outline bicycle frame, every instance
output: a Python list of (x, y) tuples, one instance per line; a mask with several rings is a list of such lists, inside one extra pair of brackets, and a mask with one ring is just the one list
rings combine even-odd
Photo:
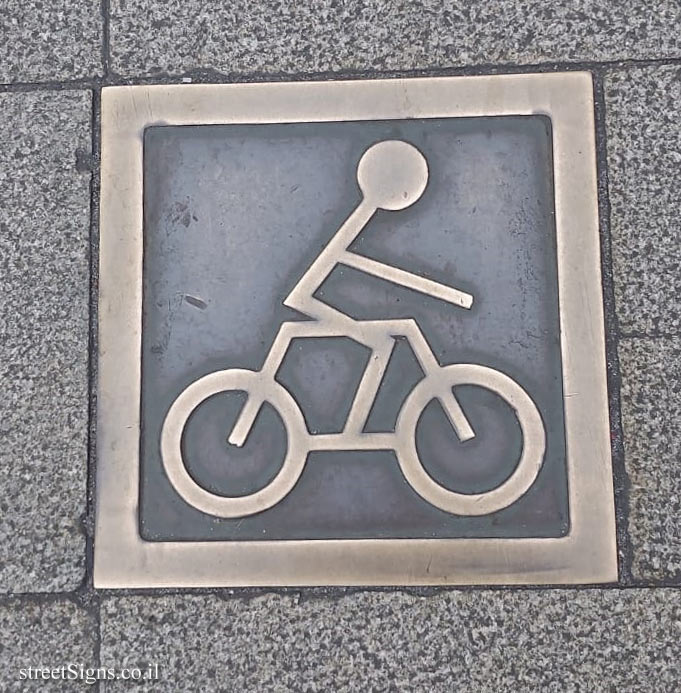
[(371, 349), (371, 355), (357, 390), (342, 433), (334, 434), (318, 434), (311, 436), (313, 449), (381, 449), (394, 447), (394, 433), (366, 434), (363, 429), (376, 397), (392, 353), (396, 337), (405, 337), (409, 342), (426, 377), (432, 382), (433, 396), (439, 399), (457, 435), (462, 442), (473, 438), (475, 434), (452, 390), (439, 387), (435, 372), (441, 367), (416, 321), (412, 319), (357, 321), (339, 312), (340, 324), (328, 320), (295, 322), (286, 322), (282, 324), (260, 372), (263, 379), (262, 393), (251, 393), (229, 437), (229, 443), (239, 446), (243, 445), (265, 398), (267, 388), (266, 383), (275, 378), (292, 340), (298, 338), (333, 337), (349, 337)]

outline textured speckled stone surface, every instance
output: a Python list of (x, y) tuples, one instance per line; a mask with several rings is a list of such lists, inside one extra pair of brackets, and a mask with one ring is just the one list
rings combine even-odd
[[(440, 692), (555, 691), (631, 691), (676, 690), (681, 683), (677, 664), (681, 651), (681, 592), (640, 590), (541, 590), (537, 591), (451, 591), (424, 598), (398, 593), (360, 592), (337, 598), (267, 595), (249, 600), (223, 599), (218, 596), (139, 597), (106, 599), (102, 606), (102, 662), (159, 662), (162, 682), (153, 691), (220, 690), (247, 692), (274, 691), (421, 691)], [(122, 683), (106, 690), (126, 690)]]
[(606, 78), (609, 189), (611, 209), (612, 246), (618, 319), (624, 333), (681, 333), (681, 196), (679, 192), (681, 167), (681, 66), (668, 66), (614, 72)]
[(84, 536), (80, 525), (85, 508), (88, 395), (87, 373), (88, 351), (88, 261), (90, 172), (78, 170), (90, 151), (91, 93), (86, 91), (0, 93), (0, 346), (0, 380), (3, 386), (0, 401), (0, 466), (3, 474), (0, 507), (0, 592), (68, 590), (77, 587), (84, 575)]
[(480, 64), (508, 63), (531, 64), (552, 61), (612, 60), (639, 58), (681, 57), (681, 7), (676, 0), (660, 0), (653, 10), (646, 3), (630, 0), (601, 2), (582, 0), (566, 3), (551, 3), (535, 0), (519, 3), (513, 0), (445, 3), (434, 0), (392, 4), (383, 0), (340, 2), (332, 0), (296, 2), (289, 0), (187, 2), (183, 0), (162, 3), (155, 0), (111, 0), (112, 70), (124, 75), (167, 73), (178, 74), (195, 69), (212, 69), (227, 73), (264, 72), (313, 72), (339, 70), (441, 68)]
[(9, 83), (76, 79), (101, 75), (102, 70), (102, 20), (100, 0), (21, 0), (0, 0), (0, 82)]
[[(435, 2), (343, 2), (147, 0), (0, 1), (0, 83), (50, 82), (32, 93), (15, 86), (0, 95), (0, 361), (0, 592), (62, 592), (67, 594), (0, 598), (0, 690), (75, 690), (86, 685), (19, 681), (19, 668), (31, 666), (160, 664), (161, 681), (153, 691), (443, 691), (549, 691), (680, 691), (681, 588), (429, 591), (424, 598), (397, 591), (305, 591), (237, 598), (231, 591), (199, 595), (100, 595), (84, 582), (86, 546), (81, 522), (86, 510), (88, 307), (88, 254), (92, 94), (68, 87), (71, 80), (95, 80), (103, 74), (103, 12), (110, 6), (112, 82), (198, 71), (208, 79), (213, 70), (245, 79), (326, 72), (460, 68), (593, 61), (605, 84), (610, 211), (618, 319), (622, 333), (649, 336), (623, 339), (619, 346), (628, 487), (620, 500), (630, 542), (622, 547), (626, 569), (640, 585), (681, 584), (681, 196), (678, 192), (681, 166), (681, 4), (676, 0), (622, 0)], [(108, 691), (146, 690), (123, 682), (99, 687)], [(621, 60), (652, 60), (648, 66), (608, 63)]]
[(96, 662), (96, 619), (94, 615), (66, 599), (35, 602), (14, 597), (0, 604), (0, 632), (2, 636), (0, 644), (0, 690), (5, 691), (61, 691), (87, 688), (86, 684), (54, 680), (21, 680), (21, 669), (49, 667), (51, 669), (74, 664), (92, 668)]
[(640, 580), (681, 582), (681, 436), (681, 338), (667, 339), (627, 339), (620, 344), (619, 353), (623, 381), (622, 392), (622, 416), (625, 438), (625, 461), (630, 483), (628, 528), (633, 547), (633, 575)]

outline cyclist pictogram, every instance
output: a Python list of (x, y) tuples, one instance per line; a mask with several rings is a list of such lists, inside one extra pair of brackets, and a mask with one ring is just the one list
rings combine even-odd
[[(533, 400), (519, 384), (502, 372), (483, 365), (471, 363), (440, 364), (415, 319), (357, 320), (318, 299), (313, 295), (339, 263), (468, 310), (474, 304), (472, 295), (359, 254), (348, 248), (379, 209), (394, 211), (405, 209), (419, 200), (428, 183), (428, 165), (423, 154), (405, 141), (386, 140), (369, 147), (359, 161), (356, 175), (363, 198), (282, 303), (306, 315), (310, 320), (282, 323), (260, 371), (235, 368), (211, 372), (187, 386), (170, 406), (161, 431), (161, 452), (165, 471), (178, 493), (195, 508), (222, 518), (242, 517), (261, 512), (277, 504), (292, 490), (301, 475), (311, 450), (394, 450), (402, 473), (414, 490), (430, 504), (452, 514), (473, 516), (489, 514), (512, 504), (532, 486), (543, 463), (546, 439), (542, 418)], [(423, 411), (434, 398), (440, 402), (461, 444), (477, 436), (453, 390), (460, 385), (476, 386), (491, 391), (511, 405), (519, 424), (523, 440), (521, 455), (511, 475), (497, 487), (481, 493), (465, 494), (447, 488), (430, 477), (420, 458), (416, 443), (416, 428)], [(243, 391), (248, 397), (227, 440), (232, 445), (243, 446), (265, 401), (275, 408), (284, 423), (287, 436), (287, 448), (283, 465), (271, 482), (256, 492), (241, 496), (216, 495), (199, 485), (188, 472), (182, 454), (182, 435), (190, 415), (203, 402), (217, 393)], [(311, 435), (296, 399), (275, 378), (292, 340), (307, 337), (349, 337), (372, 350), (342, 432)], [(405, 399), (393, 432), (367, 432), (363, 430), (384, 376), (397, 338), (407, 339), (425, 375)]]

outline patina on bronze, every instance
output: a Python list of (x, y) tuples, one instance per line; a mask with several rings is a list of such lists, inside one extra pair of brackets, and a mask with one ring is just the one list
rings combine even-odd
[[(584, 73), (300, 84), (114, 88), (103, 91), (103, 116), (98, 509), (95, 578), (98, 586), (286, 584), (416, 584), (597, 582), (617, 579), (606, 400), (590, 76)], [(320, 220), (324, 243), (307, 241), (306, 255), (287, 271), (265, 253), (255, 272), (281, 272), (280, 317), (266, 325), (269, 344), (225, 346), (225, 353), (188, 349), (186, 367), (175, 368), (164, 386), (161, 374), (179, 360), (181, 343), (197, 344), (190, 325), (211, 325), (213, 303), (211, 292), (178, 290), (171, 274), (155, 274), (159, 253), (143, 227), (167, 244), (169, 261), (179, 264), (202, 243), (190, 236), (192, 250), (181, 234), (198, 233), (187, 205), (172, 207), (162, 170), (144, 156), (183, 141), (182, 128), (197, 127), (226, 143), (225, 125), (233, 127), (227, 148), (259, 136), (264, 142), (317, 142), (329, 137), (353, 143), (347, 156), (357, 191), (344, 210), (335, 208), (336, 230)], [(435, 278), (395, 257), (379, 260), (366, 237), (380, 237), (381, 223), (414, 224), (424, 248), (438, 231), (427, 215), (451, 181), (457, 158), (444, 159), (431, 147), (437, 136), (448, 142), (488, 134), (498, 162), (504, 162), (499, 127), (513, 133), (515, 146), (549, 137), (545, 202), (556, 217), (527, 225), (527, 239), (516, 239), (514, 254), (528, 252), (526, 262), (542, 276), (541, 295), (517, 314), (541, 325), (536, 347), (509, 347), (507, 363), (501, 349), (469, 349), (465, 331), (479, 325), (481, 339), (493, 292), (509, 286), (508, 272), (523, 259), (506, 260), (495, 248), (479, 249), (480, 263), (498, 263), (486, 281), (462, 268), (464, 286), (457, 286), (456, 266)], [(353, 345), (363, 364), (338, 430), (317, 429), (286, 374), (294, 344), (335, 339)], [(219, 397), (239, 394), (223, 432), (224, 449), (254, 446), (262, 431), (282, 449), (281, 465), (254, 485), (224, 489), (216, 469), (201, 470), (201, 458), (208, 455), (200, 422), (223, 417)], [(479, 487), (454, 484), (423, 459), (444, 448), (427, 421), (436, 406), (455, 444), (476, 457), (475, 441), (493, 439), (506, 466)], [(407, 294), (399, 315), (367, 318), (338, 305), (342, 272), (372, 277)], [(339, 466), (335, 479), (355, 479), (376, 497), (376, 514), (356, 512), (349, 490), (338, 494), (358, 521), (343, 523), (329, 510), (316, 527), (314, 509), (303, 512), (314, 488), (321, 506), (335, 504), (323, 482), (313, 485), (311, 467), (330, 469)], [(421, 322), (430, 309), (442, 325), (459, 325), (441, 306), (467, 315), (460, 350), (449, 353)], [(400, 397), (385, 383), (402, 344), (410, 349), (420, 374)], [(363, 465), (382, 469), (406, 493), (402, 520), (384, 519), (391, 488), (362, 475)], [(487, 418), (475, 418), (477, 392), (492, 402), (479, 406), (506, 421), (493, 435)], [(378, 426), (380, 404), (387, 394), (398, 404), (392, 424)], [(295, 179), (285, 195), (262, 196), (262, 205), (296, 204)], [(223, 224), (225, 234), (236, 258), (241, 233), (235, 224)], [(282, 244), (293, 224), (271, 229), (268, 243)], [(179, 236), (153, 209), (178, 214)], [(175, 320), (171, 303), (177, 294), (186, 316)], [(557, 384), (550, 387), (537, 376), (545, 367)], [(413, 296), (425, 297), (441, 308), (422, 308)], [(161, 319), (168, 330), (166, 341), (155, 339)], [(460, 222), (454, 244), (468, 243)], [(142, 199), (145, 165), (149, 199)], [(523, 513), (549, 521), (525, 522)], [(441, 244), (445, 264), (452, 249)], [(256, 312), (248, 319), (267, 323)]]

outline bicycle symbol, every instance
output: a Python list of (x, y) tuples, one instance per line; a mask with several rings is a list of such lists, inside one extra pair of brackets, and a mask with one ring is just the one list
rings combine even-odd
[[(387, 139), (368, 148), (358, 162), (357, 179), (363, 198), (282, 303), (310, 317), (310, 321), (283, 322), (260, 371), (233, 369), (212, 372), (191, 383), (172, 403), (164, 421), (161, 434), (161, 451), (164, 468), (175, 489), (186, 501), (201, 511), (223, 518), (245, 517), (265, 510), (279, 503), (296, 485), (311, 451), (394, 450), (403, 475), (411, 486), (428, 503), (451, 514), (473, 516), (489, 514), (512, 504), (532, 486), (542, 465), (545, 451), (545, 430), (536, 404), (519, 384), (504, 373), (482, 365), (467, 363), (440, 365), (415, 319), (356, 320), (314, 297), (315, 292), (339, 263), (470, 310), (474, 298), (466, 293), (347, 250), (378, 209), (397, 211), (409, 207), (421, 197), (429, 180), (426, 158), (410, 143)], [(523, 437), (522, 452), (513, 472), (497, 487), (481, 493), (467, 494), (453, 491), (437, 483), (423, 467), (416, 445), (416, 427), (425, 407), (434, 399), (439, 400), (461, 444), (476, 436), (453, 390), (458, 385), (477, 386), (493, 392), (508, 403), (516, 415)], [(283, 421), (287, 436), (287, 448), (281, 469), (265, 488), (244, 496), (218, 496), (199, 485), (188, 472), (183, 459), (182, 434), (190, 415), (204, 401), (217, 393), (243, 391), (248, 397), (227, 440), (232, 445), (243, 446), (265, 401), (275, 408)], [(288, 390), (275, 379), (292, 339), (306, 337), (349, 337), (371, 349), (372, 354), (361, 379), (342, 433), (310, 434), (299, 406)], [(396, 338), (407, 338), (425, 375), (405, 399), (393, 432), (368, 433), (363, 430), (389, 362)]]

